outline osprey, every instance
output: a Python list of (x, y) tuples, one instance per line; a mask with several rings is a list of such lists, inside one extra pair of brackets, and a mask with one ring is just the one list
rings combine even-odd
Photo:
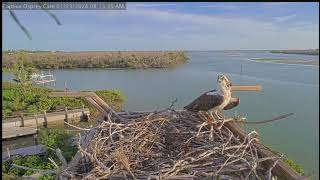
[(219, 111), (231, 109), (236, 106), (240, 103), (240, 99), (238, 98), (232, 98), (231, 95), (231, 87), (232, 85), (225, 75), (219, 75), (217, 81), (217, 89), (206, 92), (199, 97), (188, 105), (183, 108), (185, 109), (193, 112), (204, 111), (208, 111), (210, 115), (214, 118), (213, 115), (217, 116), (217, 117), (223, 119), (216, 113)]

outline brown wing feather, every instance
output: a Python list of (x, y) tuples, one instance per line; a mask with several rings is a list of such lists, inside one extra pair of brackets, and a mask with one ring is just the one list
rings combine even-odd
[(206, 92), (192, 102), (188, 105), (184, 107), (184, 109), (195, 112), (200, 111), (207, 111), (213, 108), (213, 107), (221, 105), (223, 101), (223, 96), (219, 95), (218, 93), (214, 95), (207, 95), (207, 93), (212, 92), (216, 92), (216, 90), (213, 90)]
[(228, 110), (233, 108), (237, 106), (238, 104), (239, 106), (240, 100), (239, 98), (231, 98), (230, 102), (229, 103), (229, 104), (224, 107), (224, 110)]

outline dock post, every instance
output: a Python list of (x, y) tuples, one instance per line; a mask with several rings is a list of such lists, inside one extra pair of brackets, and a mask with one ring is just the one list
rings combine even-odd
[(69, 122), (68, 115), (68, 110), (66, 106), (65, 108), (65, 119), (64, 120), (65, 122)]
[(88, 122), (89, 119), (87, 114), (85, 114), (85, 111), (84, 104), (82, 104), (82, 115), (80, 117), (80, 121), (83, 121)]
[(21, 122), (20, 127), (24, 127), (24, 120), (23, 113), (20, 114)]
[(34, 114), (34, 116), (36, 123), (36, 127), (37, 131), (39, 131), (38, 127), (39, 127), (37, 116), (37, 114)]
[(8, 147), (6, 149), (7, 151), (8, 157), (10, 160), (11, 157), (10, 152)]
[(44, 110), (44, 120), (43, 124), (44, 128), (47, 128), (48, 127), (48, 123), (47, 119), (46, 110)]
[(37, 134), (33, 136), (35, 144), (36, 145), (38, 145), (38, 138)]
[(84, 109), (84, 105), (82, 103), (82, 115), (86, 114), (85, 113)]

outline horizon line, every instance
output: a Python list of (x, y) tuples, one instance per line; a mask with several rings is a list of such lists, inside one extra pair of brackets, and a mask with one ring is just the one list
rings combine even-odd
[(200, 50), (180, 49), (155, 50), (130, 50), (124, 49), (126, 50), (50, 50), (32, 49), (6, 49), (2, 50), (2, 52), (7, 51), (39, 51), (64, 52), (89, 52), (87, 51), (93, 52), (112, 51), (264, 51), (283, 50), (319, 50), (319, 48), (303, 48), (305, 49), (299, 48), (301, 49), (214, 49)]

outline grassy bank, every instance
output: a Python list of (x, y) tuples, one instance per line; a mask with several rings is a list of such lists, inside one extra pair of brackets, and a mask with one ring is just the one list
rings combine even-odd
[(319, 55), (319, 49), (309, 49), (305, 50), (273, 50), (269, 52), (273, 53), (277, 53), (290, 54), (296, 54), (311, 55)]
[(291, 64), (295, 64), (312, 65), (319, 66), (319, 60), (304, 61), (302, 60), (292, 60), (277, 58), (252, 58), (252, 60), (260, 62), (267, 62), (280, 63)]
[[(303, 168), (292, 160), (285, 156), (283, 158), (283, 162), (288, 166), (294, 170), (296, 172), (302, 176), (305, 176), (306, 175)], [(272, 149), (270, 148), (271, 151), (275, 154), (279, 156), (281, 156), (281, 153), (273, 148)]]
[(165, 68), (174, 67), (177, 65), (185, 63), (188, 59), (186, 53), (181, 51), (112, 51), (98, 51), (94, 52), (9, 52), (3, 53), (2, 68), (8, 69), (12, 68), (14, 63), (18, 60), (17, 56), (21, 56), (23, 53), (23, 58), (27, 66), (31, 66), (38, 69), (62, 69), (85, 68), (128, 68), (132, 69), (155, 68)]
[[(49, 98), (48, 94), (54, 90), (43, 87), (34, 86), (29, 84), (24, 86), (18, 83), (2, 82), (2, 96), (3, 100), (2, 105), (2, 119), (7, 118), (11, 116), (17, 116), (21, 113), (27, 113), (31, 114), (36, 113), (43, 113), (43, 110), (50, 111), (54, 111), (57, 107), (61, 106), (65, 106), (69, 109), (81, 108), (83, 104), (84, 106), (89, 108), (92, 115), (96, 115), (97, 111), (93, 108), (89, 106), (87, 102), (80, 98), (69, 98), (65, 97), (53, 98)], [(121, 110), (121, 108), (125, 102), (125, 98), (122, 93), (118, 90), (99, 90), (95, 92), (106, 102), (117, 111)]]

